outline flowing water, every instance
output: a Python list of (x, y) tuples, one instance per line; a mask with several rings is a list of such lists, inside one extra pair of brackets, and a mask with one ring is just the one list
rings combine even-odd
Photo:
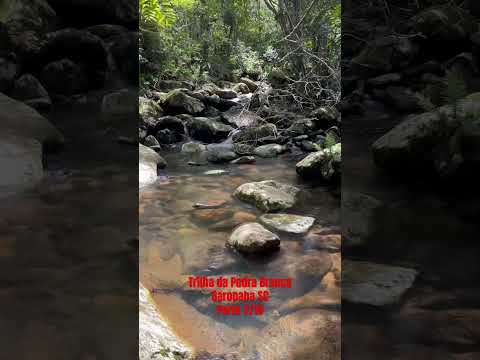
[[(261, 213), (252, 206), (237, 200), (232, 195), (235, 189), (243, 183), (272, 179), (297, 186), (303, 190), (299, 202), (293, 209), (285, 212), (316, 217), (317, 226), (337, 226), (339, 222), (340, 198), (329, 188), (310, 184), (300, 181), (295, 172), (295, 163), (299, 157), (289, 153), (277, 159), (261, 159), (250, 165), (189, 166), (187, 157), (180, 153), (171, 153), (164, 156), (168, 164), (168, 170), (161, 173), (157, 182), (140, 190), (140, 281), (151, 290), (159, 311), (176, 333), (197, 352), (204, 351), (217, 354), (234, 352), (246, 354), (252, 352), (261, 340), (262, 329), (293, 309), (288, 307), (289, 301), (315, 289), (317, 305), (329, 304), (339, 311), (339, 285), (337, 281), (328, 284), (319, 277), (295, 276), (294, 268), (307, 256), (331, 256), (324, 252), (312, 249), (301, 235), (279, 234), (281, 238), (281, 250), (273, 255), (260, 258), (247, 258), (226, 247), (225, 243), (234, 228), (241, 223), (255, 221)], [(265, 314), (258, 316), (215, 315), (215, 306), (205, 291), (194, 291), (188, 288), (186, 278), (190, 275), (221, 276), (239, 275), (258, 278), (263, 277), (293, 277), (293, 289), (270, 289), (271, 297), (265, 308)], [(213, 201), (226, 202), (223, 206), (213, 210), (195, 209), (194, 203), (207, 203)], [(226, 170), (224, 174), (206, 175), (208, 170)], [(339, 253), (333, 255), (339, 262)]]

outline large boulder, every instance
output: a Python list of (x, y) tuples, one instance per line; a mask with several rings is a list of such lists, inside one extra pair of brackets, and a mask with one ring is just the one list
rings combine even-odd
[(0, 107), (2, 110), (0, 116), (0, 132), (5, 133), (9, 132), (22, 137), (35, 139), (41, 143), (48, 146), (57, 146), (64, 143), (64, 139), (61, 133), (44, 117), (32, 108), (20, 102), (10, 98), (0, 93)]
[(19, 67), (15, 60), (11, 57), (7, 56), (8, 57), (0, 57), (0, 92), (4, 93), (9, 91), (13, 85), (15, 79), (19, 71)]
[(184, 91), (180, 90), (174, 90), (169, 92), (165, 101), (163, 105), (169, 112), (174, 113), (185, 113), (193, 115), (198, 115), (203, 112), (206, 108), (203, 102), (191, 96), (187, 95)]
[(247, 223), (240, 226), (234, 230), (226, 244), (231, 246), (240, 252), (248, 254), (262, 254), (272, 252), (278, 250), (280, 246), (280, 238), (276, 235), (266, 229), (261, 225), (257, 223)]
[(94, 89), (102, 86), (105, 79), (106, 72), (108, 69), (108, 53), (104, 43), (101, 38), (87, 31), (68, 28), (47, 34), (46, 40), (40, 50), (39, 59), (40, 66), (64, 59), (68, 59), (79, 65), (82, 69), (86, 77), (88, 89)]
[(339, 143), (330, 148), (315, 152), (310, 154), (301, 161), (296, 164), (296, 171), (301, 177), (322, 180), (327, 181), (338, 180), (341, 175), (341, 144)]
[(48, 93), (39, 81), (33, 76), (29, 74), (23, 75), (15, 81), (12, 92), (12, 97), (16, 99), (24, 102), (29, 105), (38, 110), (45, 110), (49, 109), (51, 105), (51, 101)]
[(5, 134), (3, 128), (0, 137), (0, 167), (2, 170), (2, 175), (0, 178), (0, 193), (2, 197), (7, 196), (13, 193), (27, 189), (37, 183), (43, 177), (42, 152), (42, 144), (36, 140), (12, 135)]
[(2, 2), (3, 21), (7, 27), (10, 34), (15, 35), (28, 31), (31, 31), (41, 33), (45, 33), (55, 28), (57, 21), (56, 14), (49, 4), (46, 0), (6, 0)]
[(144, 97), (139, 97), (139, 111), (140, 119), (144, 121), (145, 122), (149, 120), (147, 119), (156, 119), (162, 116), (163, 115), (163, 111), (159, 104), (155, 101)]
[(193, 139), (206, 142), (216, 142), (220, 141), (225, 140), (233, 129), (232, 127), (224, 124), (214, 119), (201, 117), (196, 117), (190, 119), (187, 123), (187, 128), (190, 135)]
[(300, 189), (290, 185), (271, 180), (266, 180), (266, 181), (247, 183), (238, 187), (234, 193), (234, 196), (241, 200), (254, 205), (261, 210), (265, 212), (278, 211), (285, 210), (293, 207), (296, 203)]
[(267, 137), (277, 137), (278, 133), (277, 128), (274, 124), (264, 124), (259, 126), (240, 129), (233, 134), (232, 138), (234, 142), (255, 142), (259, 139)]
[(164, 159), (158, 154), (153, 150), (141, 144), (139, 146), (139, 186), (142, 187), (152, 183), (156, 181), (157, 177), (157, 169), (165, 167), (166, 163)]
[(355, 246), (358, 245), (363, 245), (374, 236), (378, 224), (381, 223), (379, 216), (384, 209), (384, 204), (380, 201), (371, 196), (365, 194), (359, 193), (344, 192), (342, 195), (342, 208), (343, 232), (347, 245)]
[(138, 2), (127, 0), (105, 0), (101, 1), (95, 0), (48, 0), (51, 5), (64, 22), (84, 27), (84, 26), (100, 24), (117, 24), (125, 26), (132, 29), (138, 29)]
[(124, 119), (136, 115), (137, 109), (138, 98), (138, 94), (128, 89), (123, 89), (105, 95), (102, 100), (102, 114), (108, 119)]
[(84, 72), (79, 65), (68, 59), (60, 59), (62, 60), (55, 61), (48, 64), (42, 69), (41, 76), (42, 82), (48, 90), (50, 92), (55, 94), (68, 95), (78, 94), (87, 90), (88, 88), (88, 82)]
[(461, 124), (461, 119), (465, 118), (472, 114), (478, 113), (480, 109), (480, 103), (475, 99), (475, 95), (473, 94), (458, 103), (455, 117), (455, 112), (452, 106), (447, 105), (426, 113), (410, 116), (376, 141), (372, 146), (374, 160), (378, 166), (389, 169), (406, 171), (406, 169), (415, 170), (427, 169), (433, 166), (433, 150), (438, 145), (447, 141)]
[(139, 360), (149, 360), (154, 358), (159, 359), (187, 359), (191, 358), (192, 350), (179, 340), (158, 312), (156, 305), (149, 291), (141, 284), (139, 284)]
[(313, 309), (306, 309), (292, 313), (281, 318), (272, 324), (263, 329), (261, 337), (257, 343), (256, 350), (257, 357), (261, 359), (304, 360), (324, 360), (339, 359), (341, 350), (341, 338), (340, 315), (338, 312), (328, 312), (323, 310)]
[(247, 110), (243, 109), (243, 107), (233, 107), (222, 114), (222, 119), (228, 124), (238, 128), (245, 127), (254, 127), (260, 124), (264, 120), (254, 113)]
[(240, 78), (240, 82), (246, 85), (251, 92), (255, 92), (258, 88), (258, 86), (256, 82), (248, 78), (242, 77), (244, 78)]
[(398, 302), (403, 294), (412, 286), (418, 273), (412, 269), (358, 261), (343, 260), (342, 265), (342, 299), (353, 303), (376, 306), (381, 306), (392, 305)]
[(266, 144), (268, 145), (263, 145), (258, 147), (254, 149), (254, 154), (260, 157), (265, 158), (272, 158), (276, 157), (280, 154), (283, 153), (288, 150), (288, 147), (286, 146), (281, 145), (277, 144)]
[(416, 15), (412, 20), (414, 29), (427, 38), (429, 42), (433, 42), (440, 45), (450, 44), (454, 46), (459, 43), (467, 39), (472, 32), (476, 25), (471, 15), (466, 11), (455, 5), (443, 5), (429, 8)]
[(418, 52), (418, 47), (409, 37), (391, 35), (389, 36), (375, 38), (371, 43), (370, 41), (356, 57), (352, 59), (352, 69), (353, 73), (367, 77), (390, 72), (395, 69), (403, 68), (410, 64)]

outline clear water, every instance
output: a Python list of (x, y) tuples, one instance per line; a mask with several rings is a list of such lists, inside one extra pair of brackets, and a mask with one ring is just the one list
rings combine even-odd
[[(140, 280), (148, 288), (155, 291), (153, 296), (161, 313), (176, 333), (196, 350), (219, 354), (233, 352), (247, 354), (255, 349), (262, 328), (278, 319), (284, 312), (285, 306), (290, 300), (303, 295), (314, 288), (320, 289), (319, 304), (339, 304), (339, 283), (328, 286), (321, 285), (321, 278), (295, 279), (293, 289), (271, 289), (271, 300), (267, 303), (265, 315), (259, 316), (228, 316), (215, 314), (215, 308), (208, 295), (199, 291), (190, 291), (186, 285), (188, 275), (224, 276), (233, 275), (248, 275), (252, 277), (289, 277), (288, 267), (304, 255), (322, 256), (321, 251), (309, 249), (302, 235), (281, 235), (281, 250), (274, 255), (260, 258), (247, 258), (226, 247), (225, 243), (235, 226), (247, 219), (252, 222), (261, 214), (255, 208), (232, 197), (234, 190), (243, 183), (272, 179), (300, 187), (302, 192), (298, 206), (286, 212), (316, 217), (318, 225), (339, 225), (340, 200), (330, 188), (302, 182), (295, 173), (295, 163), (299, 158), (293, 154), (287, 154), (277, 159), (259, 160), (254, 165), (227, 165), (189, 166), (185, 155), (178, 153), (163, 154), (168, 163), (168, 170), (161, 173), (158, 182), (140, 190)], [(204, 203), (212, 200), (225, 201), (225, 206), (208, 214), (208, 210), (193, 209), (194, 203)], [(204, 175), (205, 171), (216, 169), (226, 170), (227, 174), (215, 175)]]

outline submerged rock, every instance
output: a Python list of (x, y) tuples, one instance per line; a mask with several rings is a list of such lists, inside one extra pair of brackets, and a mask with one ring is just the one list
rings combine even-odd
[(237, 158), (238, 156), (236, 153), (231, 150), (227, 148), (220, 147), (216, 147), (214, 148), (210, 148), (208, 151), (207, 156), (207, 160), (213, 163), (224, 163), (229, 162)]
[(340, 358), (341, 345), (340, 314), (337, 312), (330, 312), (322, 310), (312, 309), (307, 309), (295, 312), (281, 318), (271, 325), (262, 330), (262, 334), (256, 346), (256, 351), (260, 359), (305, 360), (331, 360)]
[(139, 360), (161, 359), (165, 360), (190, 359), (192, 355), (192, 350), (179, 340), (168, 326), (157, 311), (156, 306), (148, 290), (141, 284), (139, 284)]
[(297, 234), (302, 234), (307, 232), (313, 225), (315, 221), (315, 218), (311, 217), (288, 214), (265, 214), (260, 217), (260, 221), (264, 224), (276, 230)]
[(263, 211), (267, 212), (285, 210), (293, 207), (296, 203), (300, 189), (290, 185), (271, 180), (266, 180), (266, 181), (247, 183), (242, 185), (235, 190), (234, 195), (241, 200), (252, 204)]
[(237, 228), (232, 234), (227, 242), (231, 246), (238, 250), (240, 252), (248, 254), (256, 254), (267, 253), (278, 250), (280, 246), (280, 238), (276, 235), (266, 229), (261, 225), (257, 223), (247, 223)]
[(256, 162), (256, 160), (254, 156), (243, 156), (241, 157), (231, 161), (230, 163), (233, 164), (251, 164)]
[(399, 301), (401, 297), (412, 285), (417, 275), (416, 271), (412, 269), (378, 264), (368, 262), (344, 260), (342, 264), (342, 298), (348, 302), (377, 306), (382, 306), (391, 305)]

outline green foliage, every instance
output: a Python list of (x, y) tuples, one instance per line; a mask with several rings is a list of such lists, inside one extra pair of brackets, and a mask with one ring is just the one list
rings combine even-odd
[(327, 149), (330, 148), (336, 144), (337, 144), (337, 140), (335, 136), (330, 133), (328, 133), (324, 141), (324, 145), (323, 147)]

